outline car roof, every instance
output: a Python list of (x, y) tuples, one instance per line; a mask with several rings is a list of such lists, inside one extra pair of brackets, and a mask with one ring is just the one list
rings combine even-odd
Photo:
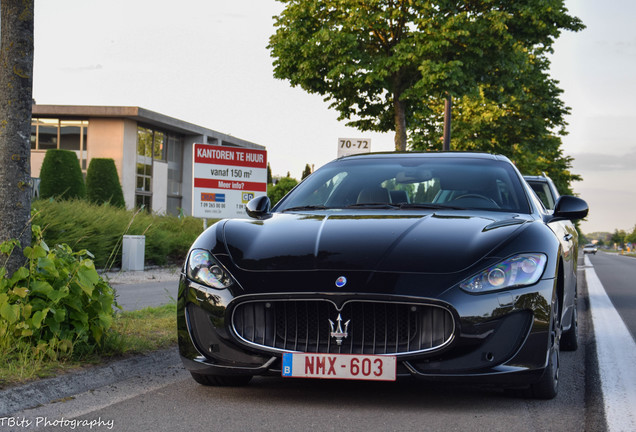
[(336, 159), (340, 160), (371, 159), (390, 158), (455, 158), (463, 158), (499, 160), (510, 162), (510, 161), (506, 156), (488, 153), (472, 152), (397, 152), (385, 152), (365, 153), (346, 156)]
[(523, 175), (524, 179), (525, 179), (528, 181), (539, 181), (548, 183), (551, 182), (551, 179), (545, 175), (538, 176), (532, 175)]

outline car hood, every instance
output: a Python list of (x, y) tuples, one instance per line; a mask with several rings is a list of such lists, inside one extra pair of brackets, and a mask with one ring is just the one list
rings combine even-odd
[(466, 269), (487, 255), (521, 229), (526, 221), (509, 214), (467, 215), (449, 212), (423, 215), (385, 214), (339, 214), (335, 213), (315, 214), (275, 214), (267, 220), (229, 220), (224, 224), (223, 233), (228, 253), (234, 265), (243, 270), (258, 271), (346, 270), (427, 273), (453, 273)]

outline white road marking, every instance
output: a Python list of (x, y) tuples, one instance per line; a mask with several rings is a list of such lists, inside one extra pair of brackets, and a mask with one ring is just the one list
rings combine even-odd
[(585, 270), (594, 329), (598, 361), (600, 372), (606, 420), (609, 432), (631, 432), (636, 431), (636, 415), (633, 410), (636, 404), (636, 344), (630, 333), (611, 302), (588, 257), (585, 256)]

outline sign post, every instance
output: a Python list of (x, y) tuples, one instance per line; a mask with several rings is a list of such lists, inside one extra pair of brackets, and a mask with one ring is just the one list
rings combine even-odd
[(267, 155), (265, 150), (202, 144), (194, 144), (193, 161), (193, 178), (192, 215), (201, 218), (229, 218), (246, 217), (245, 204), (254, 197), (266, 195), (267, 191)]

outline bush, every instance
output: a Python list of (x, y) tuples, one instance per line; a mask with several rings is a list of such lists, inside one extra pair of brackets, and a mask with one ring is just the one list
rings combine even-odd
[(164, 265), (169, 262), (182, 263), (192, 243), (202, 231), (202, 221), (192, 217), (179, 218), (175, 216), (157, 216), (143, 212), (121, 209), (107, 204), (99, 205), (76, 199), (67, 201), (39, 200), (33, 203), (33, 223), (42, 227), (45, 241), (49, 244), (65, 243), (76, 249), (86, 249), (95, 256), (94, 261), (98, 268), (120, 267), (121, 263), (121, 246), (123, 235), (145, 235), (145, 259), (148, 264)]
[(283, 177), (274, 185), (268, 185), (268, 189), (267, 194), (272, 204), (275, 205), (279, 201), (290, 191), (298, 184), (298, 181), (292, 178), (288, 177)]
[[(40, 227), (33, 225), (34, 245), (24, 248), (24, 255), (28, 260), (26, 266), (19, 269), (8, 279), (5, 267), (0, 267), (0, 345), (6, 347), (19, 342), (28, 341), (33, 348), (34, 354), (40, 354), (54, 359), (61, 355), (70, 355), (77, 346), (90, 347), (101, 343), (105, 332), (111, 327), (113, 315), (114, 295), (113, 289), (97, 274), (90, 253), (84, 250), (74, 253), (68, 245), (58, 245), (51, 250), (43, 240)], [(0, 246), (3, 252), (10, 252), (18, 243), (14, 241), (7, 241)]]
[(40, 198), (58, 197), (63, 199), (82, 198), (86, 197), (86, 189), (78, 159), (75, 153), (69, 150), (51, 149), (46, 152), (40, 172)]
[(108, 203), (116, 207), (125, 207), (125, 203), (123, 193), (114, 160), (107, 158), (93, 158), (90, 163), (87, 171), (86, 182), (87, 197), (89, 201), (98, 204)]

